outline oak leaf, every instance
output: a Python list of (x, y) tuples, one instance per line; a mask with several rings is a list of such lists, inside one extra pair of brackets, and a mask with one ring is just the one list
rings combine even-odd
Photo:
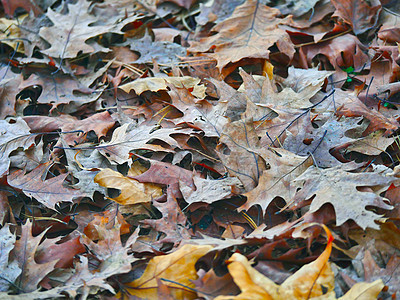
[(14, 260), (14, 261), (9, 262), (9, 257), (10, 253), (14, 247), (16, 239), (15, 235), (10, 232), (9, 225), (5, 223), (5, 226), (0, 229), (0, 246), (2, 250), (0, 254), (0, 292), (6, 292), (8, 289), (11, 283), (15, 282), (15, 281), (21, 273), (22, 269), (18, 266), (18, 262)]
[(366, 135), (376, 131), (385, 129), (384, 136), (388, 136), (398, 129), (400, 125), (395, 118), (388, 118), (378, 111), (370, 109), (353, 93), (347, 93), (340, 90), (335, 90), (336, 98), (336, 102), (338, 106), (337, 114), (341, 116), (352, 117), (356, 117), (363, 116), (371, 122), (363, 134)]
[[(4, 18), (0, 18), (0, 35), (1, 43), (9, 46), (19, 52), (24, 52), (23, 46), (22, 46), (20, 41), (18, 41), (20, 36), (19, 20), (11, 20)], [(27, 15), (26, 14), (20, 17), (21, 22)], [(2, 2), (6, 1), (7, 0), (2, 0)]]
[[(362, 260), (364, 275), (366, 281), (370, 282), (374, 280), (382, 279), (385, 283), (385, 285), (389, 287), (388, 292), (392, 293), (392, 296), (396, 296), (400, 289), (400, 280), (399, 271), (400, 271), (398, 267), (400, 263), (400, 257), (394, 253), (387, 262), (384, 268), (379, 267), (379, 266), (373, 257), (370, 251), (365, 250), (364, 256)], [(378, 253), (381, 255), (383, 253)]]
[(249, 191), (257, 185), (262, 172), (266, 167), (264, 161), (257, 152), (260, 148), (259, 139), (255, 131), (252, 118), (247, 118), (249, 119), (236, 121), (226, 125), (221, 135), (217, 148), (218, 154), (222, 162), (232, 176), (236, 176), (243, 184), (246, 191)]
[(376, 27), (380, 14), (382, 8), (381, 4), (379, 0), (374, 0), (369, 2), (362, 0), (332, 0), (331, 3), (335, 6), (336, 10), (333, 16), (337, 16), (343, 19), (347, 24), (351, 25), (353, 32), (357, 35), (361, 34), (372, 28)]
[(365, 124), (359, 124), (362, 120), (362, 118), (341, 118), (338, 120), (333, 115), (317, 128), (314, 128), (311, 122), (308, 113), (300, 122), (300, 128), (297, 133), (294, 134), (290, 133), (291, 129), (288, 129), (286, 138), (283, 144), (284, 148), (298, 155), (302, 155), (304, 156), (312, 153), (318, 167), (324, 168), (337, 166), (342, 163), (332, 155), (332, 150), (340, 146), (349, 144), (356, 141), (352, 135), (354, 132), (358, 135), (354, 136), (359, 138), (366, 128)]
[(254, 205), (260, 205), (263, 211), (267, 208), (270, 203), (277, 197), (281, 197), (287, 201), (293, 197), (296, 190), (296, 185), (291, 181), (299, 176), (312, 164), (312, 160), (308, 157), (296, 155), (293, 153), (284, 149), (268, 149), (258, 152), (268, 164), (269, 168), (263, 171), (258, 184), (256, 188), (244, 194), (249, 199), (239, 208), (247, 210)]
[(359, 138), (353, 142), (345, 149), (348, 151), (354, 151), (368, 155), (378, 155), (385, 151), (395, 140), (394, 138), (390, 137), (384, 137), (384, 130), (380, 130), (371, 133), (368, 136)]
[(19, 85), (19, 92), (27, 91), (33, 87), (39, 86), (42, 90), (39, 96), (36, 100), (40, 103), (51, 104), (57, 107), (59, 104), (68, 104), (63, 109), (63, 113), (68, 113), (75, 112), (83, 104), (95, 101), (98, 97), (98, 93), (95, 93), (90, 89), (81, 84), (78, 80), (67, 74), (51, 74), (51, 72), (46, 71), (33, 74)]
[(236, 8), (231, 17), (212, 28), (212, 31), (219, 32), (212, 36), (203, 38), (198, 42), (193, 42), (188, 50), (193, 53), (200, 52), (205, 52), (214, 49), (214, 53), (208, 54), (207, 55), (216, 59), (219, 62), (217, 66), (220, 70), (230, 62), (236, 62), (244, 58), (268, 58), (270, 53), (269, 47), (276, 45), (280, 51), (291, 59), (295, 53), (294, 46), (285, 30), (280, 28), (280, 25), (287, 25), (291, 24), (291, 17), (287, 17), (283, 19), (277, 18), (280, 14), (279, 10), (266, 6), (262, 2), (254, 0), (248, 0), (244, 3)]
[(361, 192), (356, 188), (364, 186), (381, 188), (389, 187), (391, 183), (399, 181), (396, 177), (386, 176), (380, 174), (376, 172), (370, 173), (360, 173), (348, 172), (355, 169), (356, 164), (351, 163), (349, 164), (327, 169), (321, 169), (313, 166), (309, 167), (307, 171), (294, 180), (295, 184), (302, 184), (301, 190), (296, 193), (289, 203), (292, 210), (302, 205), (304, 200), (312, 199), (309, 212), (316, 212), (324, 203), (331, 203), (334, 207), (336, 215), (336, 225), (339, 226), (348, 220), (352, 220), (365, 230), (368, 227), (376, 229), (380, 227), (373, 221), (380, 220), (381, 216), (365, 208), (371, 206), (389, 210), (394, 207), (386, 203), (384, 198), (373, 192)]
[(16, 102), (18, 91), (18, 87), (23, 79), (22, 75), (18, 75), (12, 72), (8, 68), (4, 68), (0, 70), (0, 75), (2, 79), (0, 82), (0, 98), (1, 96), (0, 105), (0, 118), (3, 119), (8, 116), (12, 116), (16, 115)]
[(169, 119), (177, 125), (184, 123), (192, 124), (196, 127), (202, 129), (207, 137), (218, 137), (223, 130), (224, 126), (228, 123), (228, 119), (224, 115), (224, 104), (213, 105), (208, 100), (196, 100), (192, 92), (185, 88), (179, 88), (170, 85), (170, 89), (168, 92), (171, 98), (171, 106), (179, 110), (184, 115), (179, 118)]
[(94, 181), (100, 185), (107, 188), (119, 189), (121, 192), (119, 196), (111, 199), (116, 202), (123, 205), (127, 205), (146, 202), (151, 202), (151, 200), (160, 197), (162, 194), (162, 189), (158, 186), (154, 184), (150, 183), (142, 183), (132, 178), (136, 175), (140, 175), (135, 170), (137, 164), (132, 166), (128, 173), (128, 177), (124, 176), (120, 173), (116, 171), (109, 169), (105, 169), (101, 171), (94, 177)]
[[(189, 128), (184, 129), (166, 128), (162, 128), (158, 129), (155, 127), (142, 124), (141, 126), (135, 127), (131, 124), (125, 124), (116, 129), (113, 133), (111, 141), (101, 143), (97, 150), (112, 163), (117, 163), (122, 164), (129, 160), (130, 152), (138, 149), (142, 149), (155, 151), (172, 152), (174, 148), (181, 148), (178, 142), (173, 138), (174, 134), (189, 134), (193, 132), (193, 130)], [(162, 145), (152, 144), (155, 141), (163, 141)]]
[(2, 162), (0, 165), (0, 176), (7, 172), (9, 167), (10, 161), (9, 157), (11, 153), (18, 148), (21, 148), (25, 150), (34, 145), (34, 136), (30, 134), (30, 128), (22, 118), (17, 118), (15, 123), (10, 123), (4, 120), (0, 120), (0, 159)]
[(119, 86), (119, 88), (128, 93), (133, 89), (137, 95), (139, 95), (146, 91), (156, 92), (160, 90), (168, 90), (168, 83), (178, 88), (194, 89), (191, 93), (193, 95), (200, 99), (205, 98), (205, 88), (203, 84), (200, 84), (201, 79), (188, 76), (184, 76), (182, 77), (154, 77), (140, 78), (133, 81), (129, 83)]
[(186, 53), (186, 49), (180, 45), (172, 42), (166, 41), (153, 41), (150, 35), (146, 34), (143, 38), (139, 39), (127, 39), (127, 42), (130, 46), (131, 50), (136, 51), (142, 53), (139, 59), (135, 60), (135, 64), (139, 64), (152, 63), (153, 59), (159, 64), (166, 65), (170, 65), (175, 64), (179, 61), (179, 57), (184, 57)]
[[(316, 299), (322, 297), (325, 299), (336, 299), (334, 289), (334, 274), (328, 261), (332, 248), (333, 237), (328, 229), (326, 229), (328, 236), (328, 243), (324, 252), (314, 261), (305, 265), (295, 273), (284, 281), (281, 285), (277, 285), (271, 280), (253, 268), (245, 256), (238, 253), (233, 254), (228, 261), (228, 269), (234, 281), (241, 289), (241, 293), (236, 296), (218, 296), (215, 300), (264, 299), (278, 300), (289, 299)], [(378, 280), (372, 283), (361, 283), (351, 289), (345, 296), (339, 299), (354, 299), (357, 297), (363, 297), (370, 299), (376, 298), (384, 286), (382, 280)]]
[(53, 261), (54, 260), (58, 260), (54, 268), (67, 268), (72, 267), (73, 260), (74, 256), (85, 252), (86, 250), (80, 241), (78, 237), (62, 243), (58, 243), (61, 238), (57, 239), (46, 239), (38, 246), (35, 257), (36, 261), (41, 264)]
[(38, 15), (43, 12), (42, 11), (39, 6), (34, 2), (36, 1), (22, 0), (1, 0), (2, 3), (4, 8), (5, 13), (10, 16), (14, 15), (15, 10), (18, 8), (22, 8), (29, 12), (31, 10), (36, 14), (34, 15)]
[(90, 53), (98, 51), (97, 47), (104, 51), (107, 51), (107, 48), (93, 45), (89, 45), (86, 41), (91, 38), (108, 32), (121, 33), (121, 29), (127, 24), (139, 18), (135, 15), (115, 24), (114, 23), (97, 26), (92, 26), (99, 19), (95, 16), (88, 13), (89, 7), (91, 3), (84, 0), (80, 0), (74, 4), (68, 4), (68, 13), (64, 15), (49, 8), (47, 11), (46, 16), (52, 21), (54, 25), (50, 27), (42, 27), (39, 33), (41, 37), (51, 44), (50, 48), (41, 52), (52, 57), (67, 58), (75, 58), (79, 52)]
[(32, 234), (32, 224), (29, 219), (22, 227), (21, 238), (15, 242), (15, 246), (11, 254), (12, 260), (17, 262), (19, 267), (22, 271), (21, 275), (17, 278), (16, 284), (23, 292), (32, 292), (36, 290), (39, 283), (47, 274), (53, 271), (58, 260), (54, 260), (39, 264), (35, 261), (35, 254), (40, 243), (46, 232), (46, 230), (34, 238)]
[(184, 198), (186, 202), (190, 204), (196, 202), (200, 202), (211, 203), (220, 200), (230, 198), (235, 195), (239, 194), (243, 187), (239, 179), (235, 177), (230, 177), (219, 179), (214, 180), (210, 179), (206, 179), (195, 177), (193, 179), (195, 190), (183, 183), (185, 182), (180, 183), (180, 189)]
[(108, 111), (99, 113), (82, 120), (78, 120), (77, 118), (67, 115), (62, 115), (57, 117), (37, 116), (26, 116), (23, 118), (31, 129), (31, 132), (52, 132), (60, 129), (64, 132), (77, 131), (81, 131), (83, 132), (67, 133), (63, 136), (65, 141), (70, 145), (75, 146), (83, 141), (86, 133), (90, 131), (94, 131), (99, 139), (105, 136), (109, 130), (113, 127), (115, 123)]
[(177, 198), (181, 198), (183, 197), (180, 190), (180, 186), (183, 187), (188, 187), (194, 190), (193, 176), (194, 176), (192, 171), (179, 167), (179, 166), (168, 163), (141, 157), (142, 159), (146, 159), (151, 164), (149, 169), (143, 173), (132, 178), (144, 183), (145, 182), (167, 185), (169, 191), (173, 197)]
[(68, 293), (71, 297), (75, 297), (79, 294), (85, 295), (94, 294), (103, 289), (107, 290), (113, 293), (115, 292), (112, 286), (105, 280), (114, 275), (128, 272), (131, 268), (131, 263), (137, 259), (129, 254), (131, 246), (135, 243), (138, 236), (138, 229), (133, 233), (123, 245), (120, 236), (120, 224), (116, 218), (113, 229), (107, 229), (105, 222), (97, 226), (99, 241), (96, 243), (84, 236), (82, 240), (89, 250), (97, 259), (91, 261), (85, 256), (80, 256), (74, 267), (72, 275), (66, 279), (64, 274), (60, 274), (60, 278), (57, 278), (57, 274), (53, 275), (52, 279), (62, 283), (62, 284), (48, 291)]
[(336, 71), (332, 76), (334, 82), (347, 79), (348, 74), (340, 69), (351, 65), (356, 71), (362, 70), (369, 61), (368, 55), (366, 54), (367, 50), (363, 44), (354, 35), (346, 34), (345, 35), (339, 36), (332, 40), (323, 41), (316, 44), (306, 45), (301, 47), (302, 59), (301, 64), (303, 68), (309, 68), (313, 66), (313, 62), (317, 57), (324, 56), (328, 59), (329, 63), (334, 67)]
[(174, 299), (196, 299), (196, 293), (189, 289), (185, 289), (182, 285), (191, 288), (195, 287), (191, 280), (194, 280), (198, 278), (195, 267), (197, 260), (210, 251), (213, 247), (209, 245), (200, 246), (190, 245), (185, 245), (172, 253), (167, 255), (154, 257), (150, 260), (144, 273), (141, 277), (125, 285), (126, 288), (130, 295), (135, 296), (139, 298), (156, 299), (158, 286), (157, 282), (157, 278), (163, 280), (164, 284), (171, 288)]
[(172, 193), (168, 188), (167, 193), (167, 201), (163, 202), (153, 201), (153, 205), (161, 212), (162, 216), (160, 219), (152, 220), (143, 220), (142, 223), (150, 226), (159, 232), (163, 232), (166, 236), (162, 238), (157, 242), (162, 243), (172, 243), (177, 246), (182, 240), (190, 240), (190, 234), (186, 226), (188, 221), (185, 215), (180, 208), (176, 199), (172, 194)]
[(23, 191), (28, 197), (33, 197), (48, 208), (55, 209), (56, 204), (60, 202), (72, 202), (74, 198), (77, 198), (83, 194), (78, 190), (70, 188), (64, 186), (64, 182), (69, 173), (67, 173), (56, 176), (46, 180), (42, 179), (42, 177), (46, 177), (49, 165), (50, 163), (41, 164), (29, 173), (25, 174), (24, 170), (19, 170), (14, 172), (7, 177), (7, 180), (10, 185)]

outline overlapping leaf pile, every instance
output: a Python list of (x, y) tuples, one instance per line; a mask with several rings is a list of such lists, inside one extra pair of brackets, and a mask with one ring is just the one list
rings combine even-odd
[(0, 91), (0, 220), (1, 224), (0, 299), (25, 299), (105, 297), (127, 299), (366, 299), (396, 297), (399, 289), (400, 212), (399, 139), (400, 51), (399, 6), (395, 1), (335, 0), (292, 1), (220, 0), (199, 1), (189, 0), (112, 1), (2, 0)]

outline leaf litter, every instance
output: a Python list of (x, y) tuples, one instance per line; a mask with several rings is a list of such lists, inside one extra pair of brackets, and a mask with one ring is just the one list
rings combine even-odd
[(75, 1), (3, 0), (0, 16), (1, 33), (0, 100), (0, 244), (0, 299), (99, 298), (120, 299), (318, 299), (393, 299), (399, 296), (400, 284), (397, 278), (400, 246), (399, 221), (400, 186), (399, 89), (399, 6), (394, 2), (374, 0), (268, 1), (179, 0), (171, 1)]

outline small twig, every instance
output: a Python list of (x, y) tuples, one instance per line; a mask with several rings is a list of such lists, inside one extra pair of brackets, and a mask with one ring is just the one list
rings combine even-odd
[(353, 29), (349, 29), (345, 31), (333, 36), (323, 39), (320, 40), (316, 42), (309, 42), (301, 44), (295, 45), (294, 44), (294, 48), (299, 48), (304, 46), (313, 45), (325, 42), (341, 36), (351, 32), (352, 30)]

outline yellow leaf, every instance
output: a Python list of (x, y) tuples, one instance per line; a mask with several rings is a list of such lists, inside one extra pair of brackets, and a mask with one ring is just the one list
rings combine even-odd
[(332, 234), (326, 226), (322, 225), (327, 233), (328, 241), (325, 251), (314, 261), (304, 266), (286, 280), (281, 286), (279, 292), (288, 297), (293, 297), (296, 299), (308, 299), (326, 294), (326, 290), (331, 293), (334, 288), (334, 275), (328, 262), (331, 253), (333, 240)]
[(274, 282), (263, 275), (253, 268), (250, 263), (245, 256), (238, 253), (234, 253), (228, 261), (228, 270), (237, 286), (241, 289), (241, 293), (237, 296), (219, 296), (214, 300), (236, 299), (234, 300), (245, 299), (255, 299), (253, 300), (262, 299), (274, 299), (269, 292), (275, 290), (276, 290), (280, 287), (274, 283)]
[(23, 53), (24, 51), (22, 40), (19, 39), (20, 35), (20, 28), (18, 27), (21, 22), (29, 15), (27, 14), (24, 15), (19, 17), (18, 20), (11, 20), (4, 18), (0, 18), (0, 35), (1, 43), (7, 44), (8, 45), (17, 51)]
[(263, 73), (268, 75), (269, 80), (272, 80), (273, 78), (273, 72), (274, 66), (267, 60), (266, 60), (263, 66)]
[[(194, 266), (198, 259), (214, 248), (210, 245), (196, 246), (198, 245), (185, 245), (176, 251), (170, 254), (163, 256), (157, 256), (150, 260), (144, 273), (140, 278), (129, 283), (125, 286), (131, 295), (147, 299), (157, 299), (157, 292), (158, 288), (157, 279), (161, 279), (164, 285), (168, 286), (174, 299), (193, 299), (197, 298), (196, 293), (184, 287), (195, 288), (195, 286), (190, 280), (196, 280), (198, 276)], [(120, 297), (122, 295), (116, 295)]]
[[(324, 252), (314, 261), (304, 266), (279, 286), (253, 268), (248, 260), (243, 255), (236, 253), (228, 260), (228, 268), (229, 272), (237, 286), (241, 289), (241, 293), (236, 296), (220, 296), (214, 299), (218, 300), (261, 299), (285, 300), (292, 299), (319, 299), (323, 300), (332, 299), (336, 299), (334, 291), (334, 275), (329, 264), (328, 260), (331, 253), (333, 238), (331, 233), (325, 225), (322, 225), (327, 233), (328, 239), (328, 243)], [(339, 300), (362, 299), (375, 299), (384, 286), (382, 280), (378, 280), (372, 283), (358, 283), (344, 296)]]
[(341, 300), (354, 300), (352, 299), (362, 300), (377, 299), (377, 298), (379, 294), (382, 290), (385, 285), (381, 279), (379, 279), (371, 283), (362, 282), (358, 283), (357, 283), (342, 297), (338, 299)]
[[(94, 181), (100, 185), (107, 188), (112, 188), (122, 190), (119, 196), (111, 199), (123, 205), (128, 205), (146, 202), (149, 202), (153, 199), (160, 197), (162, 194), (162, 189), (158, 185), (150, 183), (142, 183), (132, 178), (126, 177), (119, 173), (110, 169), (104, 169), (95, 176)], [(141, 169), (142, 167), (134, 163), (128, 173), (128, 176), (132, 177), (141, 174), (146, 169)]]

